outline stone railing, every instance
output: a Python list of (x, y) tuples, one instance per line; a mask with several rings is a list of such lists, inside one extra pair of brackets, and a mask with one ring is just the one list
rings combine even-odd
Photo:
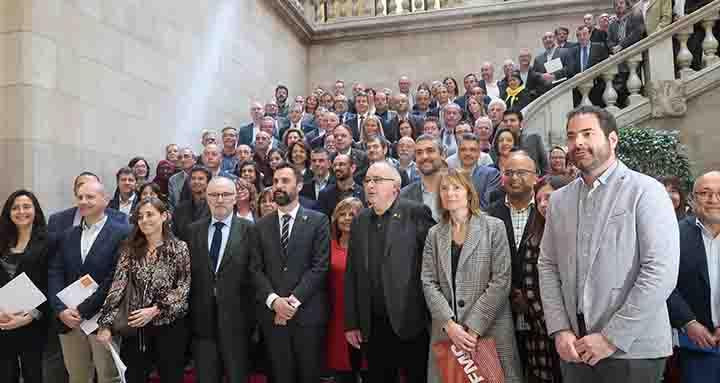
[(331, 23), (338, 20), (353, 17), (367, 17), (396, 15), (437, 10), (462, 6), (467, 0), (306, 0), (301, 2), (304, 7), (309, 7), (312, 9), (313, 21), (317, 24)]
[[(606, 109), (616, 115), (620, 123), (638, 121), (637, 116), (630, 118), (622, 118), (642, 110), (647, 118), (684, 115), (686, 107), (684, 101), (686, 81), (720, 65), (718, 54), (718, 42), (712, 31), (715, 24), (720, 18), (720, 0), (716, 0), (692, 14), (681, 18), (669, 26), (652, 34), (639, 42), (550, 90), (527, 106), (524, 110), (527, 131), (540, 134), (548, 146), (565, 144), (565, 116), (573, 107), (575, 90), (582, 96), (581, 104), (593, 105), (589, 96), (597, 79), (605, 83), (605, 89), (602, 98)], [(690, 67), (694, 56), (688, 49), (687, 43), (694, 30), (694, 25), (700, 25), (705, 32), (702, 44), (702, 58), (703, 68), (699, 74)], [(627, 101), (623, 107), (618, 105), (618, 94), (613, 84), (624, 65), (629, 71), (626, 83), (628, 94)], [(673, 39), (678, 40), (679, 50), (676, 55), (673, 51)], [(637, 68), (642, 65), (642, 70), (639, 76)], [(683, 102), (674, 102), (681, 98)]]

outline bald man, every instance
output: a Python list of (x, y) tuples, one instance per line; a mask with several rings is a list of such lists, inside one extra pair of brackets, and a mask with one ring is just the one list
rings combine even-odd
[(250, 105), (250, 115), (253, 121), (241, 127), (238, 133), (238, 143), (252, 146), (254, 143), (256, 134), (260, 131), (261, 122), (264, 116), (264, 107), (261, 103), (257, 102), (252, 102)]
[(364, 348), (371, 367), (368, 382), (397, 382), (398, 369), (406, 368), (408, 382), (426, 382), (429, 340), (429, 319), (420, 279), (420, 268), (423, 249), (428, 230), (435, 222), (428, 207), (415, 202), (398, 198), (401, 184), (400, 176), (395, 167), (387, 162), (379, 161), (370, 166), (364, 178), (365, 193), (371, 209), (365, 209), (355, 219), (351, 229), (353, 234), (349, 244), (345, 288), (345, 317), (346, 339), (355, 348)]
[(720, 355), (713, 353), (698, 352), (698, 348), (717, 348), (720, 341), (720, 277), (720, 171), (711, 171), (699, 177), (694, 184), (691, 201), (695, 216), (689, 216), (679, 223), (680, 237), (680, 265), (677, 285), (668, 301), (671, 324), (675, 328), (680, 329), (680, 342), (679, 357), (682, 379), (684, 383), (716, 382), (720, 380)]
[[(97, 383), (119, 383), (120, 378), (107, 348), (97, 340), (96, 335), (86, 335), (80, 328), (81, 323), (91, 319), (98, 313), (104, 302), (113, 278), (121, 243), (130, 231), (130, 225), (108, 218), (106, 211), (109, 199), (104, 187), (97, 179), (90, 179), (79, 187), (76, 193), (76, 205), (82, 221), (81, 225), (64, 232), (61, 236), (56, 254), (51, 259), (48, 275), (48, 297), (55, 314), (59, 318), (62, 325), (59, 338), (70, 383), (86, 383), (92, 379), (93, 371), (97, 371)], [(90, 277), (100, 286), (95, 292), (76, 307), (68, 307), (57, 297), (58, 293), (71, 284), (86, 276)]]

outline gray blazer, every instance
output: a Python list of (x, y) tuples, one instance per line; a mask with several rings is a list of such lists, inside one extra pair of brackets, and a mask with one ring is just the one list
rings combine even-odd
[[(596, 224), (590, 239), (590, 262), (584, 289), (584, 304), (583, 311), (588, 332), (602, 334), (619, 349), (610, 357), (624, 359), (641, 359), (665, 357), (672, 354), (671, 330), (666, 303), (676, 284), (679, 264), (679, 230), (672, 204), (663, 186), (652, 178), (629, 169), (621, 162), (605, 184), (597, 187), (609, 189), (594, 203), (602, 208), (594, 212)], [(578, 202), (583, 180), (579, 178), (552, 194), (538, 263), (540, 291), (549, 335), (568, 328), (578, 335), (577, 312), (577, 288), (576, 273), (577, 254)]]
[[(483, 214), (471, 218), (466, 237), (460, 256), (455, 283), (457, 291), (453, 291), (451, 264), (451, 225), (446, 222), (441, 222), (430, 229), (425, 243), (421, 277), (426, 301), (432, 317), (431, 344), (448, 338), (442, 330), (442, 326), (451, 318), (456, 317), (455, 321), (475, 331), (482, 337), (490, 337), (495, 340), (500, 361), (505, 374), (505, 382), (522, 382), (522, 371), (516, 347), (513, 325), (509, 302), (511, 271), (510, 251), (504, 223), (496, 218)], [(428, 366), (428, 382), (442, 382), (436, 367), (435, 358), (431, 348)], [(457, 313), (453, 312), (452, 301), (456, 301)]]

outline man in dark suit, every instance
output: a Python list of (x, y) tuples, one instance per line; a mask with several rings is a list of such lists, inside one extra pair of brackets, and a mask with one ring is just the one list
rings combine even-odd
[(238, 132), (238, 144), (242, 144), (250, 146), (253, 146), (254, 144), (256, 134), (260, 131), (260, 127), (262, 120), (264, 116), (264, 109), (263, 105), (258, 102), (252, 102), (250, 108), (250, 114), (253, 121), (246, 125), (242, 126)]
[[(567, 69), (567, 77), (571, 77), (581, 73), (601, 62), (609, 57), (609, 53), (606, 46), (600, 43), (592, 43), (590, 40), (590, 33), (589, 28), (585, 25), (578, 27), (578, 45), (572, 48), (569, 52), (569, 66)], [(602, 97), (605, 87), (605, 82), (600, 78), (596, 78), (592, 89), (589, 96), (594, 105), (604, 106), (604, 102)], [(581, 100), (580, 92), (575, 91), (575, 105), (579, 105)]]
[(515, 145), (524, 151), (533, 159), (540, 174), (544, 174), (549, 168), (547, 156), (542, 139), (538, 134), (530, 133), (524, 133), (522, 128), (523, 116), (522, 112), (509, 110), (504, 112), (503, 117), (503, 125), (511, 131), (520, 141)]
[(326, 284), (329, 261), (329, 219), (323, 214), (300, 207), (297, 197), (302, 187), (302, 177), (297, 169), (283, 163), (275, 171), (273, 177), (273, 195), (278, 207), (277, 211), (264, 217), (257, 222), (258, 240), (258, 251), (253, 260), (251, 270), (259, 307), (259, 322), (266, 340), (273, 378), (276, 383), (317, 383), (324, 367), (324, 354), (326, 326), (329, 313), (328, 293)]
[(376, 109), (375, 113), (381, 120), (382, 125), (385, 138), (392, 143), (396, 142), (399, 138), (399, 120), (398, 115), (395, 111), (389, 110), (388, 96), (384, 92), (379, 92), (374, 96)]
[(406, 368), (408, 382), (426, 382), (429, 341), (429, 317), (420, 279), (420, 269), (422, 254), (428, 230), (434, 223), (429, 208), (415, 202), (399, 198), (400, 177), (396, 169), (387, 162), (377, 162), (371, 166), (366, 175), (365, 191), (372, 209), (364, 209), (352, 223), (352, 236), (349, 244), (345, 285), (345, 320), (346, 338), (353, 347), (365, 349), (368, 360), (370, 382), (397, 382), (399, 368)]
[(430, 93), (423, 89), (422, 89), (417, 92), (416, 97), (416, 103), (413, 107), (411, 114), (420, 118), (424, 118), (429, 115), (438, 115), (438, 110), (430, 108), (431, 98)]
[(354, 174), (356, 170), (356, 166), (349, 156), (342, 154), (338, 154), (333, 161), (333, 168), (335, 175), (335, 182), (324, 188), (319, 194), (315, 206), (315, 210), (331, 216), (337, 204), (343, 199), (351, 196), (360, 199), (364, 204), (365, 198), (362, 186), (355, 181)]
[(348, 120), (346, 120), (344, 124), (348, 126), (352, 129), (353, 141), (360, 141), (362, 130), (362, 126), (364, 122), (370, 114), (369, 111), (369, 96), (366, 92), (361, 92), (356, 95), (354, 100), (355, 110), (355, 115)]
[(460, 106), (462, 110), (466, 109), (467, 98), (471, 97), (470, 93), (473, 88), (478, 85), (477, 76), (473, 73), (469, 73), (464, 76), (463, 83), (465, 91), (464, 95), (457, 98), (454, 102)]
[(565, 27), (558, 27), (554, 30), (557, 47), (569, 49), (576, 45), (578, 43), (568, 42), (567, 40), (569, 36), (569, 29)]
[(197, 164), (191, 171), (188, 182), (192, 197), (183, 201), (177, 206), (173, 212), (173, 222), (172, 227), (175, 234), (178, 238), (189, 244), (192, 238), (190, 228), (192, 223), (205, 218), (209, 217), (210, 213), (206, 199), (206, 191), (208, 184), (212, 177), (210, 171), (206, 168)]
[(210, 180), (206, 194), (211, 216), (193, 223), (190, 227), (191, 237), (190, 241), (192, 280), (190, 299), (190, 313), (192, 320), (193, 352), (200, 380), (214, 383), (226, 382), (234, 383), (246, 383), (249, 370), (249, 342), (254, 323), (253, 307), (253, 290), (249, 265), (255, 251), (256, 237), (251, 223), (235, 216), (233, 209), (236, 192), (233, 180), (220, 176)]
[(437, 139), (429, 135), (421, 135), (417, 140), (415, 146), (415, 155), (416, 165), (421, 175), (421, 179), (402, 188), (399, 194), (400, 198), (410, 200), (425, 205), (430, 209), (433, 219), (439, 221), (440, 217), (440, 210), (437, 204), (437, 194), (439, 190), (439, 179), (440, 175), (439, 171), (444, 167), (443, 160), (443, 147), (441, 142)]
[[(392, 107), (396, 113), (398, 118), (398, 126), (403, 121), (408, 121), (411, 125), (416, 135), (422, 134), (423, 118), (417, 115), (413, 115), (410, 111), (409, 99), (407, 95), (401, 93), (393, 96), (393, 100)], [(398, 129), (398, 138), (399, 136), (399, 127)]]
[(542, 73), (546, 73), (545, 63), (551, 60), (558, 58), (562, 58), (565, 48), (558, 48), (555, 40), (555, 36), (553, 32), (545, 32), (542, 38), (542, 42), (544, 49), (544, 51), (535, 57), (533, 63), (532, 67), (535, 72)]
[[(94, 317), (102, 307), (112, 282), (121, 243), (129, 233), (130, 227), (126, 224), (110, 219), (105, 212), (108, 202), (108, 197), (102, 184), (96, 180), (89, 180), (78, 188), (76, 195), (77, 208), (82, 218), (82, 226), (71, 227), (61, 234), (58, 240), (56, 253), (51, 259), (48, 275), (48, 294), (51, 306), (63, 325), (60, 331), (60, 341), (70, 382), (89, 382), (93, 377), (92, 371), (97, 371), (97, 383), (113, 383), (118, 380), (118, 374), (108, 349), (96, 339), (96, 335), (86, 335), (80, 328), (81, 323)], [(71, 284), (87, 276), (91, 277), (98, 285), (98, 289), (91, 295), (76, 307), (67, 307), (56, 295)]]
[(334, 111), (338, 116), (340, 124), (342, 124), (353, 118), (354, 114), (348, 111), (349, 107), (348, 100), (346, 96), (340, 94), (335, 96), (334, 101)]
[(305, 182), (299, 195), (313, 201), (318, 199), (320, 193), (327, 187), (335, 182), (335, 178), (330, 171), (330, 160), (328, 151), (323, 147), (319, 147), (312, 149), (310, 156), (311, 163), (310, 167), (313, 175), (313, 178)]
[(525, 346), (525, 340), (530, 329), (523, 315), (528, 305), (527, 301), (520, 291), (524, 269), (525, 252), (527, 251), (527, 240), (528, 232), (535, 207), (533, 195), (533, 188), (537, 180), (537, 175), (534, 161), (524, 153), (517, 152), (510, 155), (507, 162), (505, 172), (506, 181), (504, 187), (506, 191), (506, 198), (491, 205), (488, 209), (488, 214), (500, 219), (505, 223), (511, 255), (512, 270), (511, 295), (511, 304), (516, 324), (515, 328), (520, 356), (524, 366), (527, 361), (527, 350)]
[[(333, 130), (333, 134), (335, 141), (336, 154), (330, 158), (334, 161), (334, 160), (337, 155), (342, 154), (348, 155), (352, 160), (356, 167), (355, 175), (361, 174), (365, 174), (369, 165), (369, 160), (366, 153), (359, 149), (353, 147), (353, 143), (351, 130), (347, 125), (343, 124), (338, 126)], [(356, 181), (359, 183), (363, 180), (356, 178)]]
[(334, 112), (328, 111), (321, 116), (318, 126), (313, 130), (309, 132), (305, 135), (305, 142), (312, 148), (323, 147), (324, 145), (325, 135), (333, 131), (334, 128), (339, 124), (339, 120), (337, 116)]
[(304, 132), (303, 123), (302, 119), (303, 109), (302, 105), (298, 104), (293, 104), (289, 109), (288, 113), (287, 118), (279, 119), (278, 122), (278, 127), (277, 138), (282, 141), (284, 133), (291, 128), (297, 129)]
[[(80, 225), (82, 218), (78, 210), (77, 205), (53, 214), (49, 216), (47, 228), (49, 233), (56, 233), (59, 235), (71, 227)], [(80, 186), (90, 181), (95, 181), (100, 182), (99, 177), (91, 172), (83, 172), (77, 176), (74, 182), (73, 192), (76, 197)], [(105, 213), (111, 219), (123, 223), (128, 223), (128, 216), (114, 209), (106, 208)], [(53, 250), (50, 254), (54, 254)]]
[[(720, 313), (718, 309), (718, 297), (720, 297), (720, 285), (716, 282), (720, 273), (720, 263), (718, 263), (718, 236), (720, 232), (720, 203), (715, 197), (720, 196), (720, 172), (714, 171), (703, 175), (695, 181), (694, 189), (693, 208), (697, 217), (691, 216), (680, 222), (679, 226), (680, 236), (680, 258), (679, 275), (676, 287), (668, 300), (669, 315), (673, 327), (681, 330), (681, 336), (687, 336), (694, 345), (701, 348), (716, 348), (720, 340)], [(717, 353), (692, 350), (682, 346), (679, 350), (679, 359), (681, 370), (682, 382), (687, 383), (714, 382), (720, 381), (720, 357)]]
[[(608, 41), (607, 46), (611, 54), (616, 54), (622, 50), (631, 46), (645, 37), (645, 25), (643, 16), (641, 12), (635, 12), (627, 6), (627, 0), (614, 0), (617, 20), (611, 23), (608, 30)], [(617, 105), (622, 106), (626, 105), (626, 100), (629, 94), (627, 87), (627, 81), (629, 77), (629, 67), (624, 63), (618, 66), (619, 72), (614, 78), (613, 83), (618, 95)], [(638, 65), (638, 70), (642, 69), (642, 65)]]

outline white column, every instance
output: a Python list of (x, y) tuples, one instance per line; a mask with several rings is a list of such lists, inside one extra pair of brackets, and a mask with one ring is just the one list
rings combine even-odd
[(680, 31), (675, 35), (677, 37), (680, 47), (676, 59), (676, 61), (680, 69), (679, 70), (680, 78), (684, 79), (688, 77), (696, 71), (690, 68), (693, 60), (693, 56), (692, 52), (688, 49), (687, 42), (689, 38), (693, 32), (693, 28), (692, 26), (687, 29)]
[(589, 94), (591, 90), (593, 87), (593, 80), (588, 80), (590, 81), (580, 84), (577, 88), (582, 96), (581, 105), (590, 106), (593, 104), (589, 98)]
[(634, 105), (645, 99), (639, 93), (643, 85), (641, 80), (637, 73), (637, 69), (639, 65), (642, 61), (642, 55), (637, 55), (630, 58), (627, 62), (630, 71), (629, 76), (627, 82), (627, 87), (630, 94), (628, 97), (628, 105)]
[(718, 18), (717, 14), (709, 18), (702, 21), (702, 25), (705, 30), (705, 37), (702, 43), (703, 53), (703, 67), (707, 67), (719, 61), (720, 59), (717, 55), (718, 46), (718, 42), (713, 33), (713, 28)]
[(614, 114), (615, 114), (621, 110), (616, 106), (618, 96), (616, 91), (613, 85), (613, 80), (619, 71), (617, 66), (613, 66), (613, 67), (602, 74), (602, 77), (605, 83), (605, 89), (603, 93), (603, 99), (606, 105), (606, 110)]

